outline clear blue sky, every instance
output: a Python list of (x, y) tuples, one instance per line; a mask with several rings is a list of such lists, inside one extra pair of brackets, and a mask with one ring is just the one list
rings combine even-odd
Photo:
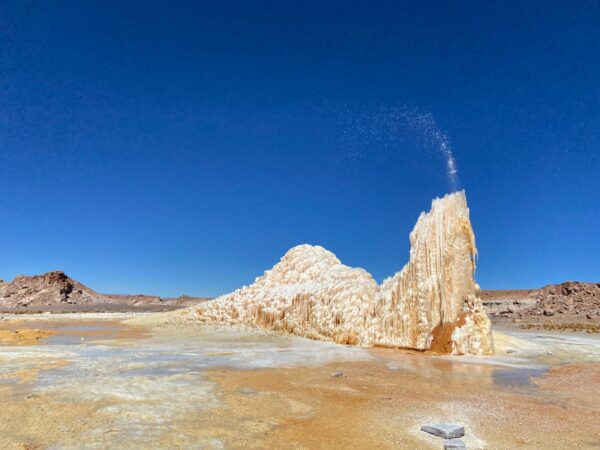
[(326, 246), (347, 264), (367, 268), (379, 281), (401, 268), (408, 259), (408, 235), (421, 211), (429, 209), (432, 198), (449, 191), (444, 160), (432, 146), (429, 132), (394, 123), (407, 109), (430, 113), (451, 144), (458, 167), (461, 188), (466, 190), (480, 254), (477, 277), (483, 288), (535, 287), (569, 279), (600, 281), (600, 8), (598, 2), (510, 1), (369, 2), (341, 1), (290, 2), (68, 1), (37, 2), (4, 0), (0, 5), (0, 212), (0, 279), (60, 269), (98, 290), (112, 292), (218, 295), (248, 283), (276, 262), (291, 246), (306, 242)]

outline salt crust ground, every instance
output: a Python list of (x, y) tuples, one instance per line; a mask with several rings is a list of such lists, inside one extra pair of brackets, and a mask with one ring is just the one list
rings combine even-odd
[[(5, 448), (282, 448), (439, 448), (440, 442), (419, 431), (420, 424), (433, 421), (460, 421), (468, 431), (465, 439), (471, 449), (501, 449), (512, 448), (557, 449), (587, 448), (600, 444), (596, 425), (600, 417), (600, 406), (594, 399), (598, 396), (600, 365), (599, 339), (591, 337), (522, 332), (496, 333), (496, 355), (491, 357), (448, 356), (429, 357), (402, 350), (355, 348), (256, 331), (251, 333), (205, 327), (160, 327), (153, 329), (133, 328), (108, 319), (78, 320), (56, 317), (51, 320), (3, 321), (5, 327), (24, 329), (52, 328), (56, 333), (34, 346), (0, 346), (0, 447)], [(333, 372), (343, 372), (343, 377), (332, 377)]]

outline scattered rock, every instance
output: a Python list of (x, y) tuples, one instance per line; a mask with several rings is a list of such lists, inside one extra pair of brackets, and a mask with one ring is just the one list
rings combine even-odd
[(590, 320), (594, 319), (593, 318), (592, 314), (588, 314), (590, 313), (586, 314), (586, 318)]
[(421, 430), (427, 433), (442, 437), (446, 439), (450, 439), (462, 437), (464, 434), (464, 427), (456, 424), (442, 423), (437, 423), (439, 424), (422, 425)]
[(342, 372), (335, 372), (331, 374), (332, 377), (337, 378), (341, 378), (345, 377), (344, 373)]
[(509, 349), (505, 352), (508, 354), (510, 354), (517, 353), (517, 351), (512, 349)]
[(464, 441), (457, 439), (453, 439), (449, 440), (444, 440), (443, 442), (443, 446), (444, 450), (466, 450), (467, 448), (466, 444)]
[(547, 308), (546, 310), (545, 308), (543, 312), (544, 316), (552, 316), (554, 315), (554, 311), (551, 311), (553, 310)]

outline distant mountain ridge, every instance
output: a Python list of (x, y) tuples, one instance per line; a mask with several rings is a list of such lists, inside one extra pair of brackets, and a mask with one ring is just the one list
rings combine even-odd
[(48, 307), (60, 307), (60, 309), (67, 309), (73, 305), (101, 306), (111, 305), (133, 307), (164, 306), (173, 307), (179, 307), (201, 302), (208, 299), (198, 297), (182, 296), (175, 298), (163, 298), (159, 296), (145, 295), (104, 294), (99, 293), (66, 275), (63, 271), (52, 271), (44, 274), (31, 276), (19, 275), (9, 282), (0, 281), (0, 309), (14, 309)]

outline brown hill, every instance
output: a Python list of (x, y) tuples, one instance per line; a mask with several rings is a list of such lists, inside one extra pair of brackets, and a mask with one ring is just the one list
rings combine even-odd
[(518, 290), (482, 290), (481, 295), (484, 306), (492, 321), (497, 323), (508, 322), (569, 324), (588, 323), (596, 324), (600, 322), (600, 283), (592, 283), (568, 281), (557, 285), (549, 285), (540, 289)]
[(28, 276), (20, 275), (10, 282), (0, 281), (0, 310), (6, 311), (19, 310), (51, 311), (82, 310), (91, 311), (104, 310), (157, 310), (174, 309), (208, 300), (204, 298), (184, 296), (176, 298), (162, 298), (158, 296), (106, 294), (99, 293), (71, 278), (61, 271), (54, 271), (41, 275)]

